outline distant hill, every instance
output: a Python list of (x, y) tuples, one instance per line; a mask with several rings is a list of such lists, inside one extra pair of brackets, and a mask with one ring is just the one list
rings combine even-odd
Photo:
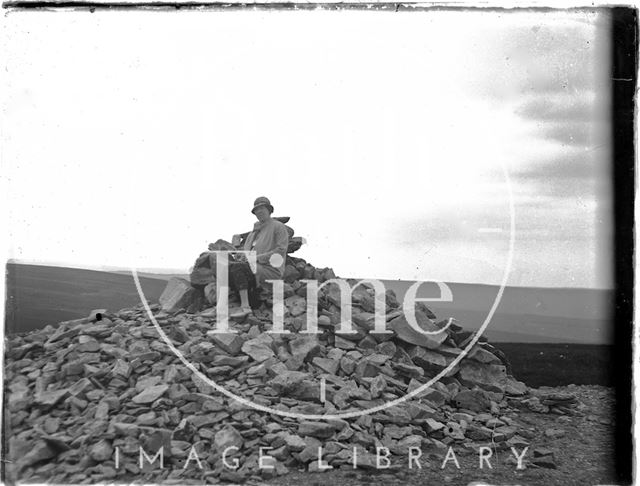
[[(189, 273), (156, 273), (145, 271), (137, 271), (138, 277), (144, 277), (163, 280), (167, 281), (174, 277), (189, 279)], [(114, 273), (123, 275), (132, 276), (131, 270), (118, 270), (116, 271), (110, 271), (110, 273)]]
[[(6, 314), (5, 327), (7, 333), (22, 332), (44, 327), (49, 324), (55, 325), (59, 322), (87, 316), (92, 309), (101, 308), (116, 310), (137, 305), (140, 302), (131, 273), (127, 276), (108, 272), (71, 268), (9, 263), (6, 267)], [(157, 301), (167, 282), (153, 278), (140, 277), (141, 285), (147, 298), (152, 301)]]
[[(8, 263), (7, 268), (7, 311), (6, 332), (26, 331), (62, 321), (86, 316), (93, 308), (106, 308), (116, 310), (137, 305), (139, 300), (130, 271), (99, 271), (51, 266)], [(563, 343), (612, 344), (612, 325), (608, 314), (613, 298), (613, 291), (596, 289), (508, 287), (494, 316), (485, 333), (490, 341), (530, 343), (550, 342)], [(454, 298), (452, 303), (433, 303), (429, 306), (439, 318), (454, 317), (467, 329), (478, 329), (485, 319), (498, 291), (498, 287), (489, 285), (449, 283)], [(157, 301), (167, 282), (172, 276), (188, 277), (186, 275), (140, 272), (139, 276), (145, 294), (150, 301)], [(383, 281), (387, 289), (392, 289), (401, 301), (412, 282), (397, 280)], [(417, 296), (432, 297), (438, 295), (436, 285), (424, 283)]]
[[(613, 291), (604, 289), (512, 287), (506, 287), (502, 298), (494, 316), (487, 327), (486, 336), (492, 341), (515, 342), (554, 342), (600, 344), (611, 344), (613, 340), (613, 324), (611, 318), (611, 311), (613, 304)], [(453, 302), (436, 302), (427, 304), (438, 317), (455, 317), (465, 328), (478, 329), (486, 318), (499, 290), (499, 286), (461, 283), (447, 283), (453, 294)], [(415, 282), (384, 280), (386, 288), (394, 290), (399, 300), (403, 300), (406, 290)], [(425, 283), (419, 288), (418, 297), (439, 297), (439, 291), (436, 285)]]

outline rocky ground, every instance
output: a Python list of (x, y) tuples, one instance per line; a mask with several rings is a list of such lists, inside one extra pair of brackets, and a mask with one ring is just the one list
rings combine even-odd
[[(310, 486), (319, 486), (325, 484), (344, 485), (395, 484), (417, 485), (434, 484), (467, 485), (481, 482), (499, 485), (519, 484), (524, 485), (574, 485), (617, 484), (614, 466), (613, 418), (614, 389), (598, 386), (570, 386), (544, 389), (559, 393), (574, 393), (585, 407), (584, 412), (569, 416), (557, 416), (521, 410), (513, 416), (530, 435), (530, 449), (524, 462), (525, 469), (517, 470), (511, 451), (498, 451), (490, 458), (491, 468), (485, 466), (480, 470), (478, 454), (454, 447), (460, 468), (449, 460), (442, 469), (445, 454), (435, 454), (427, 461), (421, 463), (423, 469), (410, 468), (402, 458), (393, 461), (390, 470), (363, 471), (347, 467), (343, 469), (311, 475), (305, 472), (296, 471), (272, 481), (273, 484), (294, 485), (304, 482)], [(534, 456), (541, 450), (552, 451), (553, 463), (542, 462), (537, 465)], [(560, 430), (565, 432), (558, 437), (545, 434), (549, 430)]]
[[(211, 334), (216, 324), (215, 312), (185, 313), (190, 286), (174, 280), (153, 310), (159, 328), (201, 376), (190, 370), (164, 341), (142, 306), (113, 313), (95, 311), (90, 317), (7, 338), (5, 364), (5, 479), (57, 483), (137, 482), (178, 484), (262, 482), (285, 484), (304, 482), (430, 484), (466, 484), (477, 479), (503, 484), (591, 484), (612, 482), (612, 391), (596, 387), (567, 387), (560, 389), (531, 389), (508, 374), (508, 360), (487, 343), (479, 342), (450, 368), (474, 336), (449, 319), (438, 321), (425, 306), (416, 305), (416, 317), (425, 334), (412, 329), (392, 294), (387, 293), (383, 306), (389, 335), (374, 330), (374, 290), (362, 286), (352, 294), (354, 334), (340, 335), (340, 295), (334, 286), (325, 287), (319, 296), (318, 335), (299, 333), (307, 321), (305, 291), (299, 278), (332, 279), (332, 272), (314, 269), (298, 258), (299, 274), (285, 284), (284, 334), (269, 334), (273, 320), (269, 302), (231, 328), (238, 334)], [(347, 419), (293, 418), (256, 410), (217, 392), (202, 376), (255, 403), (285, 413), (302, 415), (355, 414)], [(442, 371), (445, 376), (415, 398), (369, 415), (358, 413), (405, 396)]]

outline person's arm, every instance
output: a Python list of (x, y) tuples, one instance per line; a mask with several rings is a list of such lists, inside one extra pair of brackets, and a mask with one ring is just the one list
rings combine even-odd
[(267, 252), (257, 255), (257, 259), (258, 263), (267, 264), (271, 256), (276, 253), (281, 255), (285, 259), (289, 241), (288, 233), (284, 225), (277, 225), (274, 229), (274, 248)]
[[(244, 244), (242, 249), (245, 251), (250, 251), (253, 240), (255, 237), (255, 232), (251, 230), (245, 239)], [(245, 254), (239, 253), (237, 254), (236, 255), (236, 260), (243, 263), (248, 261), (248, 260)]]

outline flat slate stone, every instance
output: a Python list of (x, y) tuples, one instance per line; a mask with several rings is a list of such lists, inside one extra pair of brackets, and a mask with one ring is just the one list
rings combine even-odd
[(238, 430), (232, 426), (228, 425), (221, 430), (215, 434), (214, 440), (214, 444), (217, 450), (221, 452), (230, 447), (234, 447), (241, 448), (244, 442), (244, 440)]
[(320, 346), (317, 337), (313, 335), (306, 336), (298, 336), (289, 343), (291, 353), (293, 357), (306, 361), (310, 360), (319, 352)]
[(36, 394), (34, 399), (35, 403), (39, 405), (52, 406), (54, 405), (64, 398), (69, 395), (69, 390), (65, 388), (61, 390), (46, 391), (40, 392)]
[(339, 362), (335, 360), (324, 358), (317, 357), (312, 359), (313, 364), (317, 366), (322, 370), (330, 374), (335, 375), (337, 372), (339, 366)]
[(195, 290), (187, 280), (175, 277), (170, 279), (165, 289), (159, 299), (159, 302), (162, 310), (168, 312), (173, 312), (188, 306), (195, 292)]
[(262, 335), (256, 338), (246, 341), (242, 346), (242, 352), (248, 355), (256, 361), (261, 362), (275, 356), (270, 344), (274, 341), (268, 336)]
[(152, 403), (163, 395), (169, 388), (169, 386), (165, 384), (160, 385), (152, 386), (144, 390), (137, 395), (132, 399), (133, 403), (142, 404)]
[(221, 333), (219, 334), (211, 334), (210, 337), (213, 342), (223, 350), (233, 356), (237, 355), (241, 350), (243, 345), (243, 341), (240, 335), (236, 334), (228, 333)]
[(448, 336), (447, 332), (443, 332), (422, 312), (416, 310), (416, 321), (421, 329), (427, 332), (433, 332), (433, 334), (426, 334), (415, 329), (409, 324), (404, 314), (390, 321), (387, 327), (395, 332), (397, 338), (405, 342), (430, 349), (436, 349), (446, 340)]
[(330, 438), (335, 433), (335, 429), (334, 425), (324, 422), (315, 422), (307, 421), (305, 422), (301, 422), (298, 429), (298, 434), (302, 436), (308, 436), (322, 438)]

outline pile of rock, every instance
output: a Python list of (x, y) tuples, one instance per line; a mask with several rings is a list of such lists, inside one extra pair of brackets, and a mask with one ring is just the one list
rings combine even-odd
[(579, 404), (574, 394), (563, 392), (541, 392), (531, 388), (530, 393), (531, 396), (523, 400), (513, 400), (512, 404), (521, 408), (525, 408), (533, 412), (542, 413), (551, 413), (561, 415), (573, 414), (579, 406)]
[[(455, 366), (421, 395), (378, 412), (344, 419), (297, 419), (257, 410), (221, 394), (186, 367), (162, 339), (142, 306), (113, 313), (94, 312), (89, 318), (66, 322), (7, 339), (5, 375), (9, 472), (14, 478), (65, 483), (129, 480), (190, 482), (239, 481), (284, 474), (292, 468), (319, 471), (327, 467), (376, 468), (380, 449), (396, 455), (440, 453), (451, 445), (471, 451), (484, 446), (501, 449), (526, 447), (530, 441), (512, 412), (538, 398), (542, 406), (571, 413), (570, 400), (563, 396), (532, 397), (528, 388), (508, 374), (505, 365), (489, 344), (480, 342)], [(410, 327), (392, 291), (385, 295), (387, 334), (373, 333), (374, 289), (361, 284), (352, 292), (354, 334), (338, 334), (341, 301), (335, 284), (320, 289), (318, 319), (319, 334), (306, 334), (306, 289), (300, 278), (324, 280), (335, 277), (330, 269), (317, 269), (303, 260), (288, 257), (297, 274), (290, 270), (285, 287), (285, 334), (270, 334), (273, 315), (267, 303), (244, 321), (231, 325), (236, 334), (210, 334), (216, 325), (215, 312), (185, 313), (189, 286), (177, 280), (170, 282), (161, 304), (150, 305), (157, 322), (178, 350), (195, 368), (227, 390), (254, 403), (280, 411), (304, 415), (342, 414), (367, 410), (407, 395), (449, 366), (473, 336), (449, 320), (439, 321), (423, 304), (416, 305), (416, 317), (421, 327), (436, 334), (421, 334)], [(149, 463), (160, 450), (165, 468)]]

